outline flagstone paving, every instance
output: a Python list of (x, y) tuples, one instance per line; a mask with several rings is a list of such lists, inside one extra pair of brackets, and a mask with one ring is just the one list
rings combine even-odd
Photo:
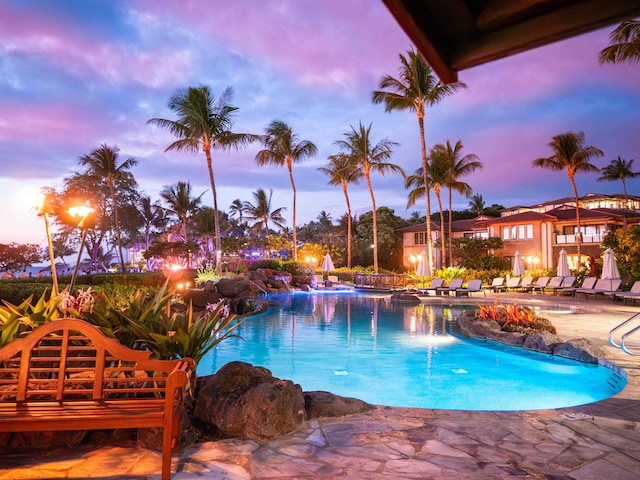
[[(245, 439), (234, 439), (205, 443), (182, 450), (174, 459), (174, 480), (203, 478), (224, 480), (267, 479), (428, 479), (432, 478), (471, 479), (529, 479), (628, 480), (640, 478), (640, 357), (632, 357), (608, 345), (607, 336), (610, 329), (640, 309), (598, 301), (540, 295), (515, 295), (520, 303), (567, 305), (578, 307), (574, 314), (549, 313), (561, 339), (586, 338), (605, 348), (605, 358), (625, 369), (629, 379), (628, 385), (616, 396), (593, 404), (565, 409), (513, 412), (453, 411), (378, 406), (371, 412), (353, 416), (312, 420), (287, 437), (263, 443)], [(0, 479), (102, 479), (159, 480), (160, 453), (135, 447), (131, 448), (104, 446), (94, 449), (38, 456), (5, 456), (0, 459)], [(501, 301), (510, 301), (511, 295), (500, 294)]]

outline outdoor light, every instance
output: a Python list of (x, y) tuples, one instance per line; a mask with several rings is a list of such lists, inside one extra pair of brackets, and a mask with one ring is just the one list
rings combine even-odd
[(37, 211), (37, 216), (43, 216), (45, 221), (46, 233), (48, 245), (48, 249), (51, 265), (51, 272), (53, 285), (52, 290), (53, 295), (57, 296), (59, 293), (57, 274), (55, 264), (55, 260), (49, 223), (49, 215), (55, 213), (47, 195), (43, 196), (41, 204)]
[(95, 210), (94, 208), (84, 205), (70, 208), (66, 211), (73, 217), (81, 217), (80, 221), (78, 222), (77, 227), (82, 229), (80, 245), (76, 262), (70, 284), (69, 285), (69, 291), (71, 294), (76, 280), (80, 262), (85, 241), (87, 229), (87, 219)]

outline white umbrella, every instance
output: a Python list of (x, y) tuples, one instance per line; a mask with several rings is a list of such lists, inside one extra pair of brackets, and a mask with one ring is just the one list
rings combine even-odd
[(513, 275), (518, 277), (524, 275), (525, 271), (524, 265), (520, 254), (519, 251), (516, 251), (515, 254), (513, 271)]
[(563, 248), (560, 252), (559, 257), (557, 269), (557, 276), (562, 277), (567, 277), (571, 275), (571, 273), (568, 265), (567, 254)]
[(428, 264), (426, 252), (423, 250), (419, 257), (418, 262), (416, 269), (416, 276), (421, 277), (425, 277), (430, 275), (429, 266)]
[(335, 270), (335, 267), (329, 253), (327, 253), (324, 258), (321, 266), (321, 270), (324, 271), (330, 271)]
[(604, 279), (609, 279), (611, 280), (620, 278), (619, 270), (618, 269), (613, 250), (609, 248), (603, 253), (603, 268), (601, 278)]

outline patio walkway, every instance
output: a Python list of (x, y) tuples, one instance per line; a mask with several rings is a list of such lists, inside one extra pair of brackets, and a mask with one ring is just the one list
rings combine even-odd
[[(520, 304), (565, 305), (579, 307), (573, 314), (545, 314), (555, 325), (561, 339), (586, 338), (602, 346), (606, 351), (606, 358), (625, 369), (629, 377), (628, 387), (610, 399), (584, 406), (564, 409), (520, 412), (478, 412), (379, 407), (368, 413), (349, 417), (313, 420), (289, 436), (263, 444), (250, 440), (236, 439), (207, 443), (183, 450), (174, 461), (174, 480), (203, 478), (233, 480), (256, 479), (423, 479), (440, 478), (463, 479), (611, 479), (620, 480), (640, 478), (640, 357), (629, 356), (608, 345), (607, 336), (610, 329), (640, 309), (598, 301), (540, 295), (500, 294), (501, 302), (517, 297)], [(57, 455), (37, 456), (3, 456), (0, 462), (0, 479), (159, 479), (160, 457), (158, 453), (134, 447), (126, 448), (109, 446)], [(428, 299), (427, 301), (457, 301), (453, 299)], [(494, 301), (489, 294), (486, 302)]]

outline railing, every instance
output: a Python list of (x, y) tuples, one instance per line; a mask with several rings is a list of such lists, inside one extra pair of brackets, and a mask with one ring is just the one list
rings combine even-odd
[[(576, 237), (575, 233), (570, 235), (556, 235), (556, 244), (572, 244), (576, 243)], [(582, 243), (600, 243), (604, 240), (605, 234), (596, 234), (592, 235), (582, 235)]]
[[(640, 312), (635, 314), (612, 329), (609, 333), (609, 343), (613, 346), (621, 349), (626, 353), (630, 355), (640, 355), (640, 351), (638, 352), (633, 352), (626, 344), (625, 346), (625, 341), (632, 335), (640, 331)], [(618, 331), (636, 319), (637, 316), (636, 325), (631, 327), (629, 331), (628, 329), (620, 338), (619, 343), (616, 343), (613, 337), (614, 332)]]
[(404, 288), (409, 283), (410, 277), (406, 275), (394, 274), (371, 274), (357, 273), (354, 280), (356, 288), (366, 288), (390, 290), (394, 288)]

